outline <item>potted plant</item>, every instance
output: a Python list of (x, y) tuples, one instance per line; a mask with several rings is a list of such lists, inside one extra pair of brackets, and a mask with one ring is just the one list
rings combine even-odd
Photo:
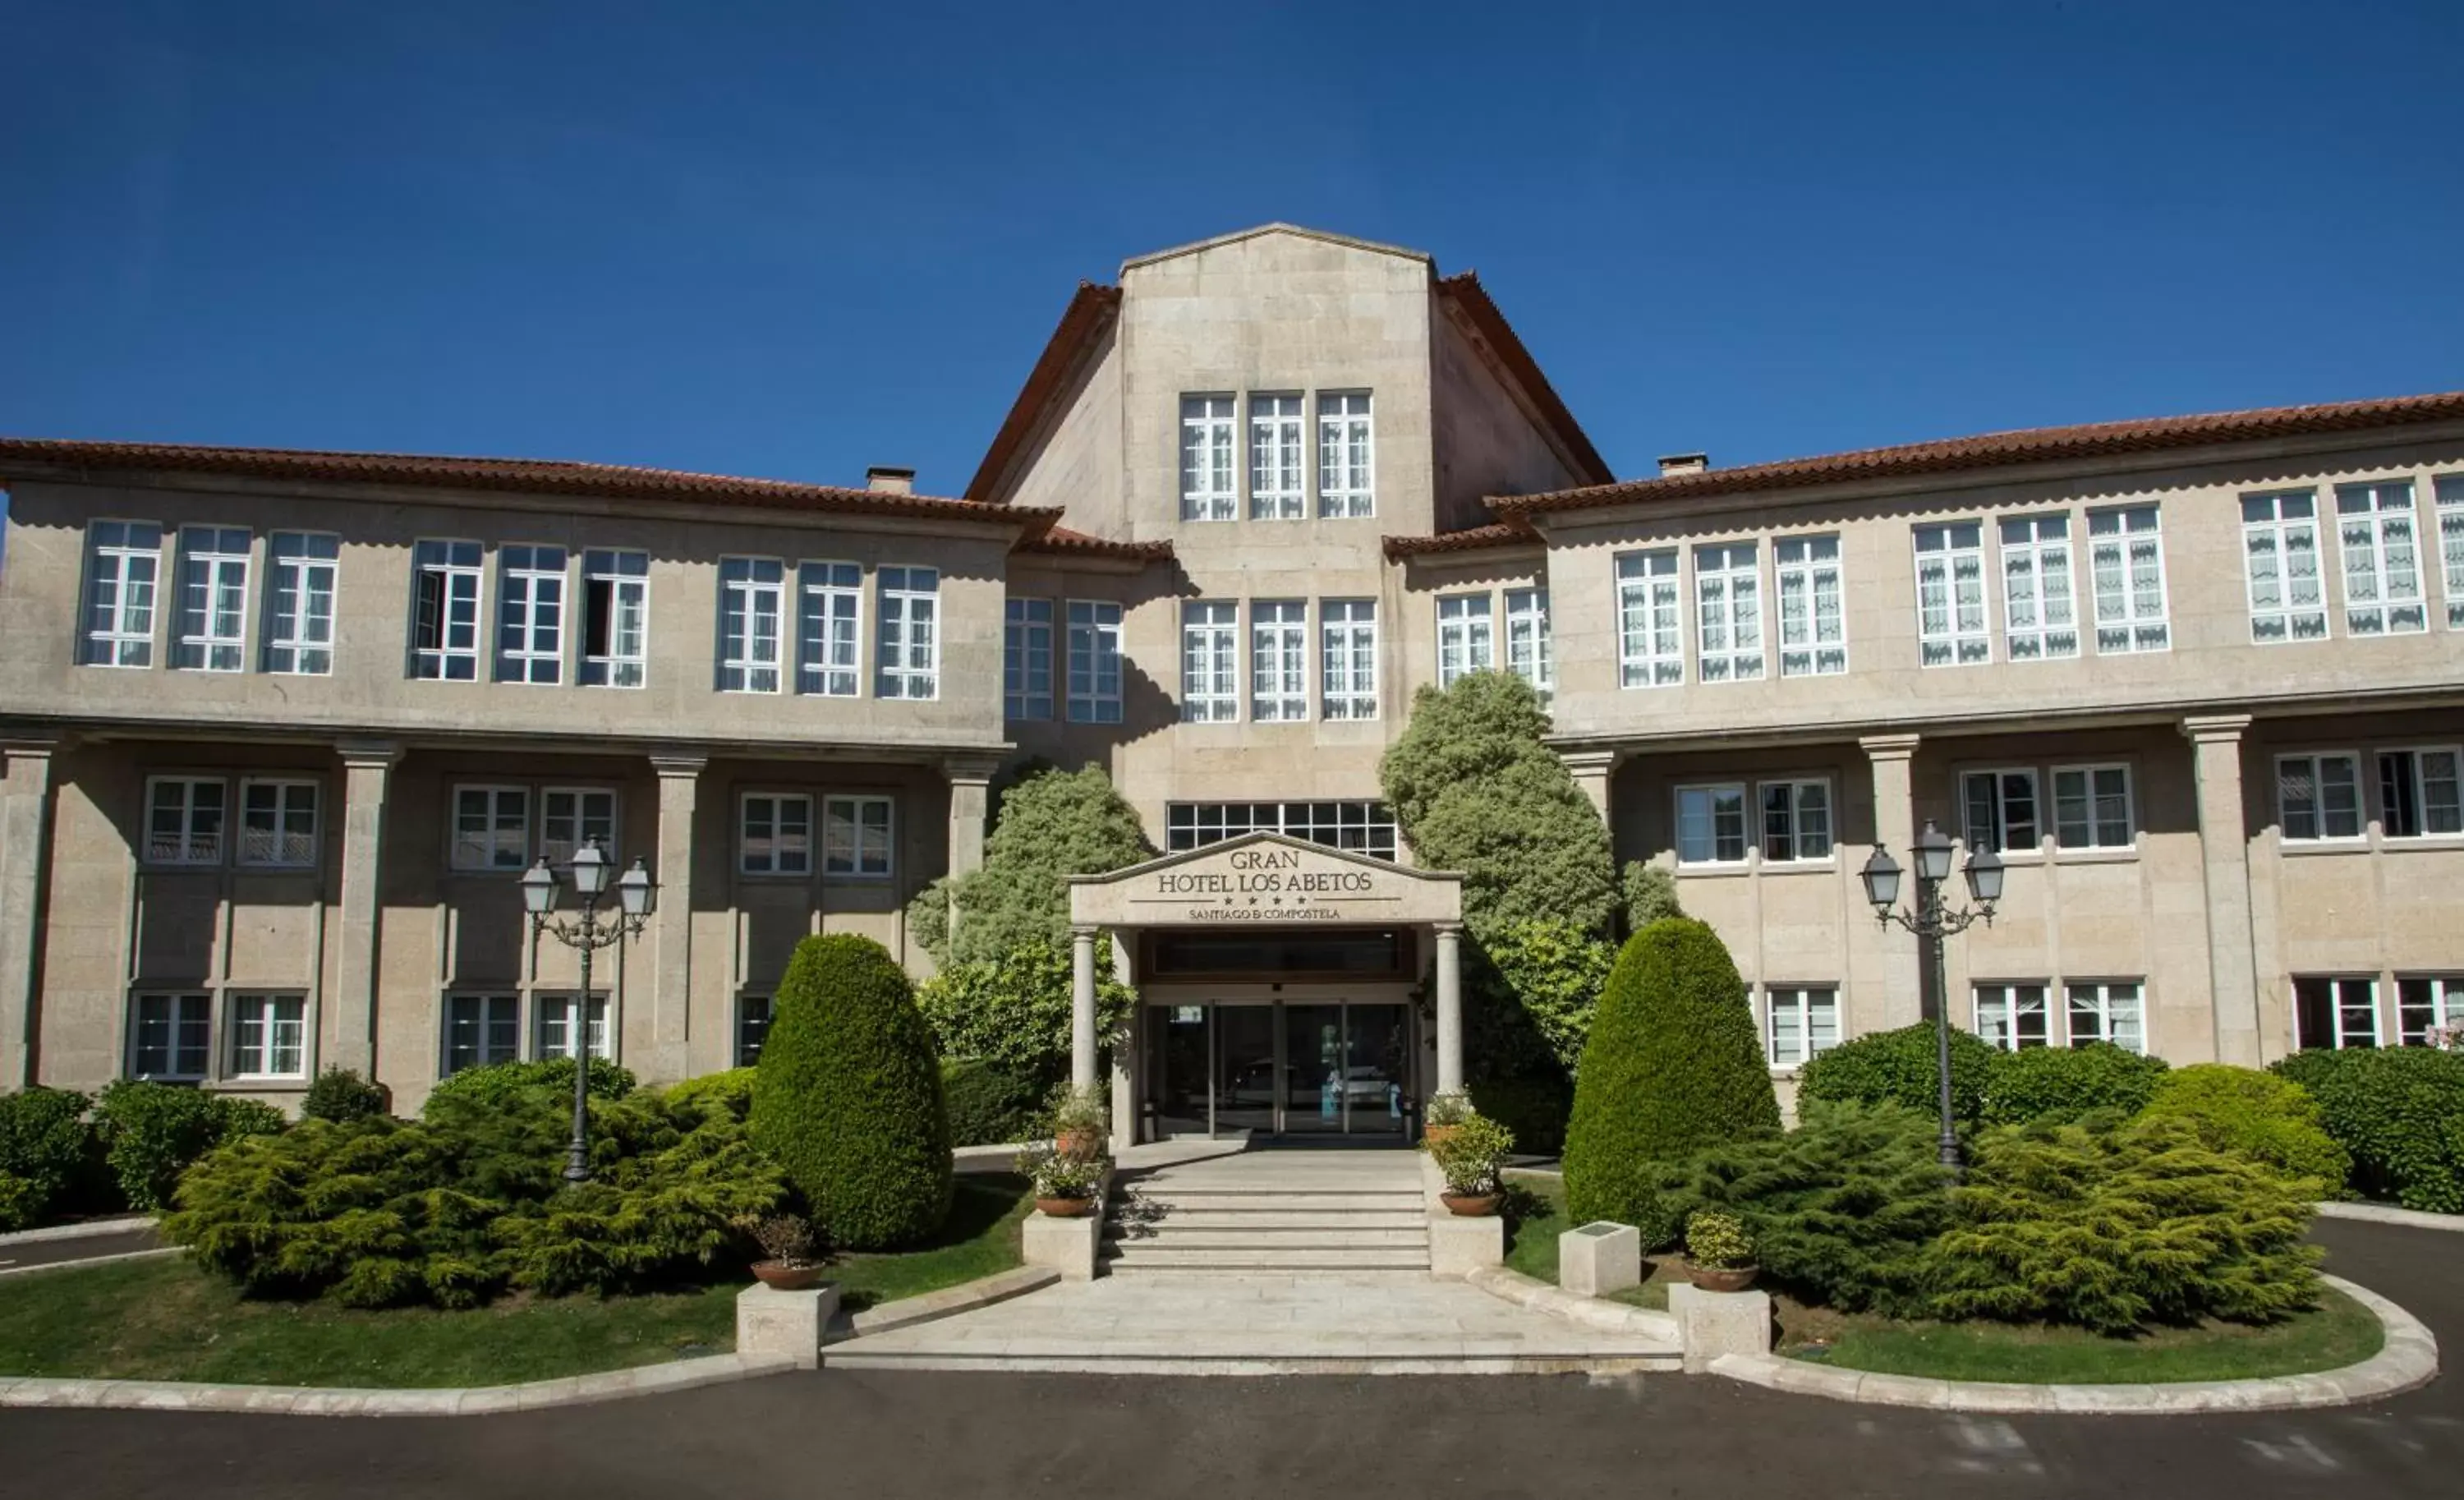
[(1485, 1216), (1496, 1214), (1503, 1195), (1501, 1172), (1515, 1140), (1511, 1132), (1495, 1120), (1471, 1114), (1456, 1123), (1447, 1135), (1428, 1147), (1443, 1177), (1446, 1186), (1440, 1196), (1452, 1213), (1461, 1216)]
[(1108, 1091), (1099, 1086), (1091, 1085), (1081, 1088), (1066, 1087), (1056, 1093), (1048, 1111), (1048, 1121), (1055, 1149), (1061, 1155), (1085, 1159), (1101, 1158), (1106, 1155), (1111, 1116), (1111, 1102)]
[(1731, 1292), (1748, 1290), (1758, 1275), (1752, 1240), (1744, 1224), (1734, 1214), (1706, 1208), (1691, 1214), (1686, 1224), (1687, 1274), (1693, 1285), (1706, 1290)]
[(1457, 1091), (1438, 1093), (1429, 1098), (1425, 1113), (1421, 1144), (1423, 1149), (1434, 1150), (1475, 1113), (1467, 1093)]
[(1111, 1163), (1105, 1155), (1082, 1156), (1039, 1141), (1021, 1152), (1017, 1159), (1018, 1170), (1032, 1180), (1038, 1211), (1049, 1217), (1069, 1218), (1086, 1216), (1095, 1208), (1095, 1197)]
[(737, 1222), (738, 1226), (760, 1246), (765, 1258), (751, 1265), (752, 1273), (764, 1285), (780, 1290), (807, 1290), (821, 1281), (828, 1257), (819, 1246), (813, 1227), (805, 1219), (793, 1215), (749, 1216)]

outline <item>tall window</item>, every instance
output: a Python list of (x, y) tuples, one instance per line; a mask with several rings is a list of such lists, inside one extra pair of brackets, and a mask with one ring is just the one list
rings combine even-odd
[(520, 1030), (518, 996), (508, 994), (455, 994), (448, 997), (444, 1071), (448, 1076), (468, 1069), (516, 1061), (519, 1058)]
[(2299, 1049), (2321, 1048), (2372, 1048), (2379, 1045), (2379, 1024), (2375, 980), (2365, 978), (2295, 977), (2296, 1042)]
[(1685, 786), (1677, 788), (1676, 799), (1679, 862), (1685, 864), (1742, 863), (1748, 849), (1746, 786), (1740, 783), (1719, 785)]
[(1320, 603), (1323, 712), (1328, 720), (1364, 720), (1378, 717), (1376, 620), (1375, 600), (1325, 600)]
[(210, 1064), (210, 996), (201, 993), (140, 994), (134, 1000), (130, 1076), (144, 1081), (193, 1081), (205, 1079)]
[(2170, 645), (2159, 510), (2155, 506), (2143, 506), (2088, 513), (2092, 574), (2096, 603), (2097, 647), (2101, 654), (2167, 650)]
[(1492, 598), (1486, 593), (1441, 596), (1437, 602), (1439, 635), (1439, 685), (1443, 689), (1470, 672), (1489, 669), (1494, 665)]
[(885, 699), (930, 699), (937, 696), (937, 569), (918, 566), (882, 566), (877, 571), (880, 609), (876, 671), (876, 696)]
[(783, 609), (783, 563), (776, 559), (723, 558), (720, 564), (721, 620), (718, 687), (721, 692), (778, 693), (781, 687), (781, 620)]
[(889, 797), (832, 797), (825, 801), (825, 873), (833, 875), (886, 876), (891, 872), (892, 844), (892, 802)]
[(1928, 667), (1977, 664), (1991, 660), (1985, 593), (1981, 522), (1966, 521), (1915, 527), (1914, 536), (1922, 665)]
[(583, 553), (583, 654), (577, 680), (583, 685), (637, 689), (645, 685), (647, 674), (647, 614), (648, 553), (594, 548)]
[(454, 787), (454, 824), (450, 864), (453, 870), (467, 871), (520, 871), (528, 863), (528, 788), (514, 786), (462, 785)]
[(2326, 638), (2328, 627), (2320, 560), (2315, 496), (2308, 491), (2246, 496), (2241, 500), (2248, 596), (2254, 642), (2264, 644)]
[(2068, 1045), (2075, 1049), (2100, 1041), (2141, 1054), (2146, 1050), (2141, 983), (2127, 982), (2072, 983), (2066, 986)]
[(1840, 560), (1840, 538), (1833, 536), (1781, 538), (1774, 541), (1775, 579), (1780, 625), (1780, 672), (1783, 676), (1836, 674), (1847, 671)]
[(1250, 515), (1253, 519), (1302, 519), (1306, 514), (1306, 475), (1303, 396), (1293, 395), (1253, 395), (1250, 399)]
[(251, 538), (247, 529), (187, 525), (179, 532), (180, 595), (179, 629), (172, 664), (180, 669), (223, 672), (239, 672), (243, 666)]
[[(535, 997), (537, 1045), (535, 1055), (540, 1059), (575, 1056), (573, 1018), (580, 997), (573, 995), (541, 995)], [(587, 1002), (586, 1042), (588, 1057), (604, 1059), (609, 1056), (606, 1030), (606, 999), (603, 996), (591, 996)]]
[(1966, 772), (1962, 779), (1965, 840), (1971, 850), (2034, 853), (2038, 849), (2040, 838), (2037, 774), (2033, 768)]
[(332, 672), (338, 572), (338, 538), (331, 534), (276, 532), (269, 536), (269, 595), (264, 630), (264, 671), (281, 674), (328, 674)]
[(2459, 806), (2459, 752), (2452, 747), (2380, 752), (2378, 759), (2383, 833), (2390, 838), (2464, 833), (2464, 806)]
[(1553, 666), (1550, 631), (1548, 589), (1536, 587), (1506, 590), (1507, 670), (1529, 683), (1545, 704), (1553, 692)]
[(1755, 680), (1764, 674), (1757, 542), (1695, 547), (1694, 563), (1698, 625), (1697, 656), (1701, 681)]
[(1068, 601), (1067, 605), (1067, 717), (1071, 722), (1117, 723), (1122, 721), (1121, 606), (1111, 602)]
[(2434, 485), (2441, 547), (2447, 623), (2450, 629), (2464, 629), (2464, 474), (2440, 475)]
[(319, 846), (318, 828), (319, 783), (303, 780), (249, 779), (242, 782), (243, 823), (237, 859), (242, 866), (279, 868), (307, 868), (316, 865)]
[(1835, 988), (1787, 987), (1766, 989), (1767, 1031), (1767, 1056), (1771, 1067), (1796, 1067), (1832, 1048), (1840, 1040), (1837, 994)]
[(1228, 396), (1184, 396), (1181, 403), (1181, 428), (1182, 519), (1199, 522), (1235, 519), (1234, 398)]
[(1250, 606), (1252, 718), (1260, 722), (1298, 722), (1309, 718), (1307, 607), (1304, 601), (1253, 601)]
[(499, 572), (496, 681), (552, 685), (561, 681), (567, 560), (563, 547), (509, 543), (498, 549)]
[(414, 593), (411, 639), (413, 676), (429, 680), (474, 681), (477, 677), (482, 547), (475, 541), (422, 540), (414, 548)]
[(2407, 1047), (2434, 1047), (2446, 1045), (2442, 1037), (2450, 1028), (2464, 1025), (2464, 977), (2449, 976), (2397, 979), (2399, 1045)]
[(2419, 632), (2428, 626), (2415, 537), (2412, 489), (2409, 481), (2341, 486), (2336, 493), (2348, 632), (2356, 636)]
[(1828, 781), (1822, 780), (1762, 783), (1758, 787), (1763, 816), (1763, 857), (1766, 862), (1825, 861), (1831, 857), (1833, 846)]
[(757, 1064), (773, 1016), (773, 998), (769, 996), (748, 995), (739, 998), (737, 1027), (737, 1067), (750, 1067)]
[(223, 853), (226, 814), (226, 783), (218, 779), (162, 777), (150, 780), (146, 863), (158, 865), (219, 865)]
[(1183, 606), (1182, 639), (1182, 719), (1194, 722), (1229, 722), (1239, 718), (1240, 690), (1238, 673), (1238, 604), (1229, 601), (1192, 602)]
[(1049, 720), (1053, 706), (1053, 607), (1048, 599), (1014, 598), (1006, 601), (1004, 620), (1004, 711), (1006, 717), (1023, 720)]
[(1673, 549), (1620, 555), (1617, 561), (1619, 610), (1620, 684), (1624, 689), (1680, 684), (1683, 679), (1683, 654), (1678, 553)]
[(2050, 1045), (2045, 984), (1976, 984), (1973, 993), (1975, 1033), (1988, 1044), (2008, 1051)]
[(1322, 395), (1318, 396), (1319, 473), (1319, 515), (1323, 518), (1361, 518), (1375, 515), (1371, 396), (1365, 392)]
[(2129, 848), (2133, 844), (2134, 830), (2129, 770), (2125, 764), (2056, 767), (2053, 772), (2057, 843), (2063, 849)]
[(1364, 801), (1270, 803), (1175, 803), (1167, 805), (1168, 849), (1179, 852), (1256, 831), (1274, 831), (1331, 848), (1354, 850), (1391, 860), (1397, 856), (1397, 826), (1393, 811), (1382, 803)]
[(811, 798), (801, 794), (747, 794), (741, 798), (737, 866), (741, 873), (753, 875), (803, 875), (811, 872)]
[(2279, 828), (2285, 840), (2359, 839), (2364, 833), (2364, 823), (2358, 758), (2347, 753), (2278, 757), (2277, 762)]
[(305, 999), (296, 995), (238, 994), (227, 998), (227, 1028), (231, 1041), (231, 1075), (243, 1079), (297, 1079), (305, 1077)]
[(862, 571), (859, 563), (841, 562), (803, 562), (799, 570), (800, 602), (799, 691), (806, 695), (853, 697), (859, 695), (861, 666)]
[(161, 547), (161, 528), (153, 523), (99, 520), (90, 523), (86, 588), (86, 629), (80, 660), (91, 665), (142, 668), (151, 666), (157, 585)]
[(585, 842), (596, 839), (605, 857), (613, 865), (619, 857), (619, 835), (616, 792), (602, 788), (548, 787), (541, 792), (541, 818), (539, 854), (559, 867), (567, 866)]
[(2071, 546), (2066, 515), (2002, 519), (1999, 529), (2008, 655), (2013, 661), (2069, 658), (2079, 655), (2079, 638), (2075, 607)]

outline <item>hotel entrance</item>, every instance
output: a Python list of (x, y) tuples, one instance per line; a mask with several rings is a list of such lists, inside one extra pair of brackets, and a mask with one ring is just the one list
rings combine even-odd
[(1205, 1002), (1150, 1007), (1143, 1032), (1148, 1044), (1140, 1070), (1151, 1132), (1157, 1137), (1342, 1136), (1355, 1144), (1406, 1139), (1407, 1117), (1415, 1112), (1412, 1007), (1395, 1002)]

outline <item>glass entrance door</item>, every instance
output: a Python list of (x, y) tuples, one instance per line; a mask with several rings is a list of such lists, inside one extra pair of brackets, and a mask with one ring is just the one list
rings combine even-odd
[(1148, 1114), (1162, 1136), (1335, 1136), (1400, 1138), (1404, 1129), (1403, 1095), (1411, 1080), (1410, 1016), (1403, 1004), (1215, 1004), (1154, 1008), (1147, 1030)]
[(1340, 1004), (1284, 1005), (1287, 1060), (1283, 1129), (1289, 1135), (1400, 1136), (1403, 1128), (1403, 1091), (1408, 1085), (1408, 1013), (1399, 1004)]

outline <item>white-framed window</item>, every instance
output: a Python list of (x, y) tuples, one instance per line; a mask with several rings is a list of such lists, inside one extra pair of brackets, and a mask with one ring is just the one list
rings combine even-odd
[(1926, 667), (1979, 664), (1991, 660), (1986, 596), (1981, 522), (1973, 520), (1917, 526), (1913, 529), (1919, 614), (1921, 664)]
[(242, 780), (242, 829), (237, 854), (239, 865), (251, 867), (305, 869), (318, 863), (319, 783), (312, 780), (252, 778)]
[(777, 559), (729, 557), (721, 559), (719, 692), (776, 694), (781, 690), (784, 563)]
[(1618, 555), (1617, 562), (1619, 611), (1620, 687), (1642, 688), (1681, 684), (1684, 678), (1682, 601), (1678, 552), (1674, 548)]
[(506, 544), (498, 546), (499, 577), (495, 680), (502, 682), (550, 686), (561, 682), (565, 607), (567, 554), (561, 546), (536, 544)]
[(2459, 798), (2459, 771), (2464, 768), (2457, 747), (2446, 746), (2378, 752), (2377, 758), (2380, 786), (2382, 832), (2390, 839), (2464, 833), (2464, 798)]
[(248, 529), (188, 524), (179, 531), (180, 606), (172, 665), (180, 670), (239, 672), (244, 666), (246, 619), (252, 539)]
[(1049, 599), (1015, 598), (1006, 600), (1004, 621), (1004, 714), (1008, 718), (1037, 721), (1051, 719), (1053, 707), (1053, 606)]
[(811, 873), (811, 798), (804, 794), (746, 793), (740, 800), (738, 849), (738, 871), (750, 875), (803, 875)]
[(1111, 602), (1070, 600), (1066, 605), (1067, 667), (1067, 717), (1071, 722), (1117, 723), (1122, 721), (1122, 606)]
[(774, 1007), (773, 997), (765, 995), (745, 995), (738, 998), (736, 1035), (736, 1067), (750, 1067), (757, 1065), (772, 1019)]
[(1769, 1065), (1778, 1068), (1795, 1068), (1831, 1049), (1840, 1039), (1837, 992), (1835, 987), (1766, 987), (1766, 1044)]
[(1762, 856), (1765, 862), (1823, 862), (1832, 858), (1833, 843), (1830, 782), (1824, 779), (1764, 782), (1757, 786), (1762, 813)]
[(1999, 522), (2000, 563), (2002, 568), (2006, 651), (2011, 661), (2076, 658), (2079, 651), (2068, 515), (2056, 515), (2005, 518)]
[(1439, 650), (1439, 685), (1445, 688), (1470, 672), (1487, 670), (1494, 666), (1493, 600), (1487, 592), (1441, 596), (1437, 601)]
[(2373, 1048), (2379, 1045), (2380, 1025), (2375, 979), (2357, 977), (2295, 976), (2296, 1041), (2299, 1049)]
[(2412, 485), (2409, 479), (2337, 487), (2338, 522), (2348, 634), (2358, 636), (2419, 632), (2428, 628), (2418, 555)]
[(1182, 605), (1182, 719), (1193, 722), (1230, 722), (1240, 718), (1238, 603), (1230, 601), (1198, 601)]
[(85, 609), (86, 625), (79, 660), (88, 665), (143, 668), (151, 666), (162, 537), (160, 526), (151, 522), (98, 520), (89, 523)]
[(550, 786), (540, 791), (540, 824), (539, 854), (558, 867), (569, 866), (574, 856), (586, 841), (596, 839), (604, 857), (613, 866), (619, 858), (618, 797), (614, 789)]
[(1236, 517), (1235, 439), (1235, 399), (1228, 395), (1184, 396), (1181, 401), (1181, 519), (1188, 521), (1230, 521)]
[(2041, 836), (2037, 773), (2033, 767), (1967, 771), (1961, 778), (1964, 817), (1964, 839), (1970, 850), (1991, 850), (1999, 854), (2038, 852)]
[(1504, 592), (1507, 671), (1529, 683), (1545, 704), (1553, 693), (1553, 665), (1549, 614), (1549, 593), (1545, 587), (1509, 588)]
[(1699, 675), (1703, 682), (1759, 679), (1764, 673), (1758, 544), (1750, 541), (1695, 547), (1693, 560), (1698, 629), (1696, 648)]
[[(535, 1058), (543, 1059), (574, 1056), (573, 1021), (580, 996), (569, 994), (540, 994), (534, 997), (535, 1027)], [(606, 1019), (606, 997), (594, 995), (587, 1000), (586, 1042), (588, 1057), (602, 1059), (609, 1057)]]
[(2170, 643), (2159, 508), (2151, 505), (2092, 511), (2088, 515), (2092, 580), (2095, 597), (2098, 652), (2103, 654), (2167, 651)]
[(2397, 978), (2398, 1045), (2406, 1047), (2435, 1047), (2445, 1045), (2442, 1034), (2450, 1027), (2464, 1026), (2464, 976), (2401, 977)]
[(1368, 801), (1235, 803), (1172, 803), (1167, 805), (1167, 841), (1170, 851), (1184, 851), (1257, 831), (1274, 831), (1327, 847), (1362, 852), (1392, 861), (1397, 853), (1397, 827), (1392, 809), (1382, 803)]
[(1375, 516), (1372, 398), (1368, 392), (1322, 393), (1317, 397), (1319, 448), (1319, 517), (1329, 518)]
[(140, 993), (132, 999), (129, 1077), (152, 1081), (200, 1081), (207, 1077), (211, 1062), (211, 997), (204, 993)]
[(412, 676), (424, 680), (476, 681), (478, 674), (479, 644), (479, 609), (482, 585), (482, 549), (478, 541), (429, 540), (415, 542), (411, 632)]
[(226, 996), (226, 1028), (230, 1043), (230, 1076), (245, 1080), (305, 1079), (306, 1071), (305, 997), (295, 995), (245, 993)]
[(1839, 537), (1836, 535), (1781, 538), (1774, 540), (1774, 577), (1780, 629), (1780, 672), (1782, 676), (1838, 674), (1847, 670)]
[(1254, 394), (1249, 398), (1250, 469), (1250, 517), (1254, 519), (1301, 519), (1306, 518), (1306, 460), (1304, 398), (1298, 394)]
[(154, 777), (148, 781), (148, 823), (144, 862), (154, 865), (216, 865), (222, 861), (227, 817), (227, 786), (224, 780), (182, 777)]
[(853, 697), (860, 695), (863, 585), (861, 565), (850, 562), (806, 562), (799, 568), (799, 691), (804, 695)]
[(264, 624), (263, 671), (277, 674), (323, 675), (332, 673), (338, 583), (339, 538), (327, 533), (274, 532), (268, 537), (269, 592)]
[(453, 787), (454, 820), (449, 864), (452, 870), (464, 871), (520, 871), (528, 864), (530, 794), (526, 786), (464, 784)]
[(2447, 626), (2452, 629), (2464, 629), (2464, 473), (2439, 475), (2433, 482), (2441, 553)]
[(2072, 1049), (2101, 1042), (2143, 1054), (2146, 1051), (2143, 986), (2139, 981), (2094, 982), (2070, 982), (2065, 985), (2067, 1043)]
[(512, 994), (457, 993), (447, 996), (444, 1076), (473, 1068), (517, 1061), (520, 1055), (520, 1016), (518, 996)]
[(583, 553), (582, 657), (577, 679), (583, 686), (642, 688), (647, 681), (648, 585), (649, 557), (645, 551), (590, 548)]
[(1323, 717), (1329, 720), (1369, 720), (1378, 717), (1376, 604), (1369, 599), (1331, 599), (1320, 601)]
[(2253, 642), (2263, 644), (2325, 639), (2329, 631), (2320, 554), (2315, 495), (2309, 490), (2241, 497), (2247, 587)]
[(1251, 717), (1257, 722), (1297, 722), (1309, 719), (1309, 639), (1306, 602), (1292, 601), (1252, 601), (1250, 607)]
[(892, 873), (892, 798), (874, 796), (831, 796), (825, 800), (825, 874), (874, 877)]
[(876, 696), (885, 699), (923, 700), (937, 697), (938, 607), (938, 570), (930, 566), (881, 566), (877, 571), (879, 616), (876, 672)]
[(2359, 757), (2349, 753), (2319, 753), (2276, 758), (2278, 824), (2282, 838), (2289, 841), (2359, 840), (2365, 833)]
[(1991, 1046), (2012, 1051), (2050, 1045), (2046, 984), (2038, 983), (1986, 983), (1973, 986), (1974, 1033)]
[(2052, 771), (2057, 846), (2061, 849), (2128, 849), (2134, 844), (2135, 825), (2130, 771), (2126, 764), (2056, 766)]
[(1744, 862), (1748, 852), (1747, 786), (1743, 783), (1680, 786), (1675, 790), (1678, 853), (1680, 864), (1735, 864)]

